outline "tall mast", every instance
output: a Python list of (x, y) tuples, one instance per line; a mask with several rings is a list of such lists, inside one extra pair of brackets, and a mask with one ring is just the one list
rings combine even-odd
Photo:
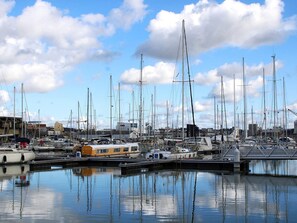
[(221, 138), (222, 142), (224, 141), (224, 137), (223, 124), (223, 119), (224, 121), (223, 114), (223, 76), (221, 76), (221, 121), (220, 119), (221, 123)]
[(96, 109), (94, 109), (93, 112), (94, 116), (93, 114), (94, 121), (93, 128), (96, 135), (97, 131), (96, 133), (97, 128), (97, 126), (96, 122), (97, 124), (96, 113)]
[(142, 78), (143, 72), (142, 74), (143, 64), (143, 55), (141, 54), (140, 70), (140, 79), (139, 83), (140, 91), (139, 110), (139, 134), (141, 140), (142, 137)]
[(38, 109), (38, 122), (39, 120), (38, 125), (38, 136), (40, 140), (40, 135), (41, 137), (40, 132), (40, 109)]
[(89, 136), (89, 88), (87, 88), (87, 131), (86, 129), (87, 140), (88, 142)]
[(166, 112), (167, 110), (166, 115), (166, 127), (168, 131), (169, 125), (169, 104), (167, 99), (166, 104)]
[(233, 85), (234, 83), (233, 89), (234, 87), (233, 91), (234, 91), (233, 97), (235, 98), (233, 98), (234, 102), (233, 110), (234, 118), (234, 139), (236, 136), (236, 100), (235, 91), (236, 93), (235, 84), (235, 80), (236, 82), (235, 77), (235, 73), (233, 77), (234, 77), (234, 81)]
[(185, 44), (184, 27), (184, 23), (185, 23), (183, 19), (182, 24), (182, 140), (186, 139), (185, 138), (184, 127), (184, 52)]
[(252, 124), (251, 133), (253, 137), (255, 133), (254, 132), (253, 123), (254, 125), (253, 120), (253, 106), (251, 108), (251, 112)]
[[(152, 126), (151, 130), (153, 130), (153, 126), (154, 112), (154, 100), (153, 99), (154, 95), (152, 93), (151, 96), (151, 128)], [(152, 135), (152, 133), (150, 130), (150, 135)]]
[(266, 121), (267, 117), (266, 110), (266, 97), (265, 82), (265, 70), (263, 67), (263, 97), (264, 97), (263, 99), (264, 103), (263, 101), (264, 105), (264, 134), (266, 140), (267, 138), (267, 128), (266, 123), (267, 125)]
[(118, 118), (119, 122), (119, 129), (120, 139), (122, 137), (121, 134), (121, 110), (120, 95), (120, 81), (118, 84), (118, 91), (119, 103), (118, 101), (119, 105), (119, 120)]
[(23, 82), (21, 85), (21, 116), (22, 120), (21, 131), (21, 137), (25, 136), (24, 135), (24, 121), (23, 106), (23, 90), (24, 92), (23, 87)]
[(132, 92), (132, 125), (134, 128), (134, 89)]
[(214, 95), (214, 125), (215, 139), (216, 142), (216, 127), (217, 123), (216, 120), (217, 122), (216, 111), (216, 98)]
[[(142, 116), (143, 130), (143, 134), (145, 131), (145, 124), (144, 119), (145, 121), (145, 116), (144, 109), (143, 109)], [(145, 102), (143, 97), (142, 103), (142, 107), (144, 108), (145, 106)]]
[(80, 107), (79, 100), (78, 102), (78, 117), (77, 124), (78, 122), (77, 126), (77, 130), (79, 133), (80, 129), (80, 115), (79, 111)]
[(154, 109), (153, 114), (154, 112), (153, 119), (153, 133), (155, 137), (155, 130), (156, 126), (155, 126), (156, 112), (156, 86), (154, 86)]
[(131, 128), (131, 105), (129, 102), (129, 107), (128, 116), (129, 130), (130, 132)]
[(246, 116), (247, 112), (246, 108), (247, 110), (246, 94), (246, 87), (245, 72), (245, 65), (244, 58), (242, 58), (242, 62), (243, 74), (243, 91), (244, 107), (244, 132), (243, 139), (245, 140), (247, 137), (247, 121)]
[[(70, 115), (70, 139), (72, 139), (73, 124), (72, 115), (72, 110), (71, 108)], [(39, 139), (40, 137), (40, 126), (39, 128)]]
[(16, 125), (15, 110), (15, 99), (16, 101), (15, 97), (16, 93), (16, 89), (14, 85), (14, 106), (13, 117), (14, 115), (13, 124), (13, 129), (14, 139), (16, 139)]
[(185, 44), (186, 55), (187, 63), (188, 78), (189, 84), (190, 95), (191, 105), (192, 119), (193, 127), (192, 131), (194, 134), (194, 138), (196, 143), (196, 130), (194, 110), (193, 102), (192, 89), (190, 73), (190, 69), (188, 55), (187, 41), (185, 27), (184, 25), (183, 27), (184, 38)]
[(112, 106), (113, 108), (112, 103), (112, 75), (110, 75), (110, 136), (112, 139)]
[(277, 123), (276, 124), (277, 114), (277, 94), (276, 90), (277, 92), (276, 85), (276, 77), (275, 60), (275, 55), (272, 56), (273, 62), (273, 97), (274, 113), (274, 117), (273, 121), (274, 127), (273, 125), (274, 131), (273, 130), (274, 134), (274, 139), (277, 140), (277, 131), (276, 127)]
[[(224, 115), (225, 126), (226, 132), (228, 128), (227, 125), (227, 120), (226, 107), (225, 98), (224, 87), (223, 82), (222, 80), (222, 85), (223, 99), (223, 109), (224, 107), (223, 111)], [(226, 138), (228, 142), (228, 137), (226, 137)]]
[(284, 124), (283, 127), (285, 131), (285, 137), (287, 137), (287, 115), (286, 100), (286, 95), (285, 88), (286, 90), (285, 85), (285, 79), (283, 76), (283, 100), (284, 106), (283, 110), (284, 108), (283, 116), (283, 120)]
[(90, 92), (90, 135), (94, 134), (93, 133), (93, 105), (92, 96), (92, 92)]
[(27, 121), (27, 110), (25, 107), (25, 113), (24, 111), (25, 116), (23, 117), (25, 117), (24, 130), (24, 137), (27, 137), (27, 123), (26, 125)]

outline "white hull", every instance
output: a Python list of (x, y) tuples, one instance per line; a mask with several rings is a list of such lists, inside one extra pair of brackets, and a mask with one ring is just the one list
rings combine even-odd
[(34, 151), (50, 151), (61, 150), (59, 149), (58, 149), (53, 146), (33, 146), (30, 148)]
[(130, 153), (128, 156), (132, 158), (136, 158), (140, 156), (140, 152), (135, 152), (137, 153)]
[(32, 151), (25, 150), (7, 149), (1, 150), (0, 148), (0, 164), (10, 164), (25, 163), (27, 162), (35, 159), (35, 153)]
[(145, 155), (146, 159), (184, 159), (193, 158), (197, 157), (197, 152), (190, 152), (192, 151), (186, 152), (173, 152), (173, 153), (169, 151), (164, 151), (160, 150), (156, 149), (158, 150), (152, 150)]
[(73, 150), (75, 146), (63, 146), (62, 149), (63, 151), (68, 152), (73, 152)]
[(184, 159), (193, 158), (197, 157), (197, 152), (188, 152), (184, 153), (173, 153), (167, 158), (170, 159)]

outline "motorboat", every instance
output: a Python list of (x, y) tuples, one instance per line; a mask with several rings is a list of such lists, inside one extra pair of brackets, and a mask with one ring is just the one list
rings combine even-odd
[(145, 156), (146, 159), (180, 159), (193, 158), (197, 157), (197, 152), (195, 152), (187, 148), (177, 146), (177, 147), (172, 150), (172, 151), (167, 150), (155, 149), (150, 150)]

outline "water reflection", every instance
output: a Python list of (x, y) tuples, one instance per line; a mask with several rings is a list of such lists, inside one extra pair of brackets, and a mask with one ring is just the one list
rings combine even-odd
[(297, 218), (295, 209), (297, 189), (297, 178), (291, 177), (282, 177), (251, 175), (229, 175), (192, 171), (162, 171), (155, 173), (148, 172), (139, 175), (127, 176), (121, 176), (119, 169), (115, 168), (82, 167), (70, 169), (56, 169), (44, 172), (26, 172), (26, 179), (31, 183), (25, 187), (16, 187), (15, 181), (22, 180), (19, 175), (4, 178), (0, 175), (0, 196), (1, 200), (0, 209), (1, 221), (15, 221), (30, 222), (35, 221), (72, 222), (185, 222), (292, 222)]
[(251, 161), (249, 167), (250, 165), (250, 169), (251, 173), (256, 174), (264, 174), (276, 176), (297, 176), (297, 160), (263, 160), (261, 161)]

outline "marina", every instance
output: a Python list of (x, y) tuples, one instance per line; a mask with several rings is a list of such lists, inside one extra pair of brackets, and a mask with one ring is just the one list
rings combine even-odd
[[(180, 143), (169, 147), (150, 150), (144, 149), (143, 143), (96, 144), (82, 145), (80, 150), (76, 148), (71, 151), (35, 151), (35, 159), (19, 164), (0, 164), (0, 196), (1, 200), (0, 211), (1, 221), (19, 221), (24, 222), (43, 221), (108, 222), (202, 222), (206, 221), (215, 222), (245, 221), (260, 222), (292, 222), (297, 216), (292, 205), (297, 201), (296, 193), (297, 189), (297, 165), (296, 148), (276, 146), (272, 148), (258, 146), (240, 147), (237, 143), (222, 144), (218, 147), (209, 149), (193, 146), (199, 150), (184, 149)], [(173, 149), (177, 146), (180, 156), (170, 157), (164, 154), (174, 154)], [(43, 200), (47, 201), (43, 207), (39, 207)], [(138, 156), (128, 156), (133, 152), (138, 153)], [(159, 152), (165, 152), (162, 157)]]
[(297, 221), (297, 143), (296, 58), (297, 7), (295, 1), (273, 0), (210, 1), (206, 0), (161, 2), (148, 0), (92, 1), (88, 4), (54, 0), (18, 1), (0, 0), (0, 50), (1, 54), (0, 71), (0, 222), (62, 222), (110, 222), (149, 223), (168, 222), (185, 223), (216, 222), (289, 223)]

